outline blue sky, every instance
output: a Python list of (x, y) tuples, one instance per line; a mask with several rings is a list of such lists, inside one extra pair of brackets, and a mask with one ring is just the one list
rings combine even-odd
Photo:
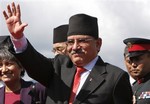
[[(20, 4), (21, 8), (22, 16), (22, 22), (24, 22), (28, 23), (28, 25), (25, 30), (24, 33), (25, 35), (29, 40), (32, 44), (39, 52), (48, 57), (54, 57), (54, 54), (50, 51), (52, 50), (53, 28), (57, 27), (59, 25), (68, 23), (69, 17), (75, 14), (80, 13), (85, 13), (98, 18), (99, 32), (99, 36), (102, 38), (103, 42), (100, 53), (99, 54), (103, 59), (105, 61), (115, 65), (123, 69), (124, 70), (126, 70), (125, 65), (124, 67), (123, 54), (124, 47), (123, 40), (126, 38), (131, 37), (135, 37), (150, 38), (150, 11), (150, 1), (148, 0), (13, 0), (16, 4)], [(0, 35), (9, 35), (2, 13), (3, 10), (6, 10), (6, 6), (12, 2), (12, 0), (0, 0)]]

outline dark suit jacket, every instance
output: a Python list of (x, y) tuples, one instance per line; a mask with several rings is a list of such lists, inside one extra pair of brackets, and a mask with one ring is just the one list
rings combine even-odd
[[(48, 92), (47, 103), (45, 104), (68, 104), (68, 101), (70, 96), (73, 79), (76, 69), (72, 62), (71, 61), (67, 56), (62, 55), (58, 55), (54, 58), (53, 62), (39, 53), (32, 47), (30, 43), (28, 43), (28, 47), (27, 48), (24, 52), (19, 54), (15, 54), (15, 55), (21, 62), (26, 69), (27, 72), (29, 76), (38, 81), (44, 85), (48, 88)], [(132, 104), (132, 91), (129, 80), (129, 78), (128, 73), (117, 67), (107, 63), (104, 63), (102, 59), (99, 56), (98, 62), (97, 60), (96, 64), (89, 75), (81, 90), (77, 96), (75, 100), (74, 104)]]
[[(21, 88), (20, 95), (21, 103), (19, 104), (45, 104), (47, 92), (46, 93), (46, 88), (42, 85), (39, 83), (34, 83), (30, 81), (31, 82), (27, 81), (29, 82), (22, 80), (21, 83)], [(0, 104), (6, 104), (4, 103), (5, 99), (5, 86), (1, 86), (0, 89)], [(35, 89), (33, 91), (32, 85), (35, 85)], [(40, 102), (41, 103), (36, 103), (36, 102)]]

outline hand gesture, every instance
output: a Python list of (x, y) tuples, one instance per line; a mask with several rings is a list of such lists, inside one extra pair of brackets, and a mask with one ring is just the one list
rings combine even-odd
[(9, 4), (7, 7), (8, 15), (5, 10), (4, 12), (3, 10), (4, 19), (5, 18), (8, 29), (10, 33), (15, 39), (19, 39), (22, 38), (24, 29), (27, 25), (26, 23), (22, 23), (21, 20), (21, 16), (20, 7), (18, 4), (16, 8), (14, 1), (11, 5), (13, 7), (11, 8)]

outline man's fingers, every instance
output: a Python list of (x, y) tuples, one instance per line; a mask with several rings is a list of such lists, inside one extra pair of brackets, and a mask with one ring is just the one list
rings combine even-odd
[(12, 16), (12, 12), (9, 4), (7, 7), (8, 12), (8, 16), (11, 17)]
[(9, 19), (8, 18), (8, 16), (6, 12), (4, 10), (3, 13), (5, 20)]
[(26, 23), (22, 23), (20, 26), (22, 28), (24, 28), (29, 25)]
[(12, 14), (15, 15), (16, 15), (16, 7), (14, 1), (12, 4)]
[(19, 17), (21, 16), (20, 5), (18, 3), (16, 10), (16, 16)]

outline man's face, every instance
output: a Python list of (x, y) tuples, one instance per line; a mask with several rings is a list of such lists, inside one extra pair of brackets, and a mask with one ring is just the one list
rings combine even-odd
[(77, 66), (83, 66), (87, 64), (94, 59), (97, 55), (99, 50), (100, 50), (101, 45), (101, 41), (100, 37), (99, 39), (94, 39), (93, 37), (86, 35), (73, 35), (68, 37), (67, 48), (68, 55), (69, 55), (73, 63)]
[(139, 79), (143, 77), (147, 74), (150, 73), (150, 54), (146, 53), (144, 54), (136, 57), (126, 58), (125, 60), (126, 66), (130, 75), (135, 79)]
[(130, 63), (130, 58), (125, 56), (125, 57), (124, 61), (127, 69), (130, 75), (133, 79), (136, 79), (134, 72), (133, 73), (131, 69), (132, 69), (131, 61)]
[(61, 43), (57, 43), (53, 44), (53, 50), (51, 51), (53, 51), (55, 55), (60, 54), (66, 54), (66, 49), (67, 45), (66, 47), (66, 42), (59, 42)]

